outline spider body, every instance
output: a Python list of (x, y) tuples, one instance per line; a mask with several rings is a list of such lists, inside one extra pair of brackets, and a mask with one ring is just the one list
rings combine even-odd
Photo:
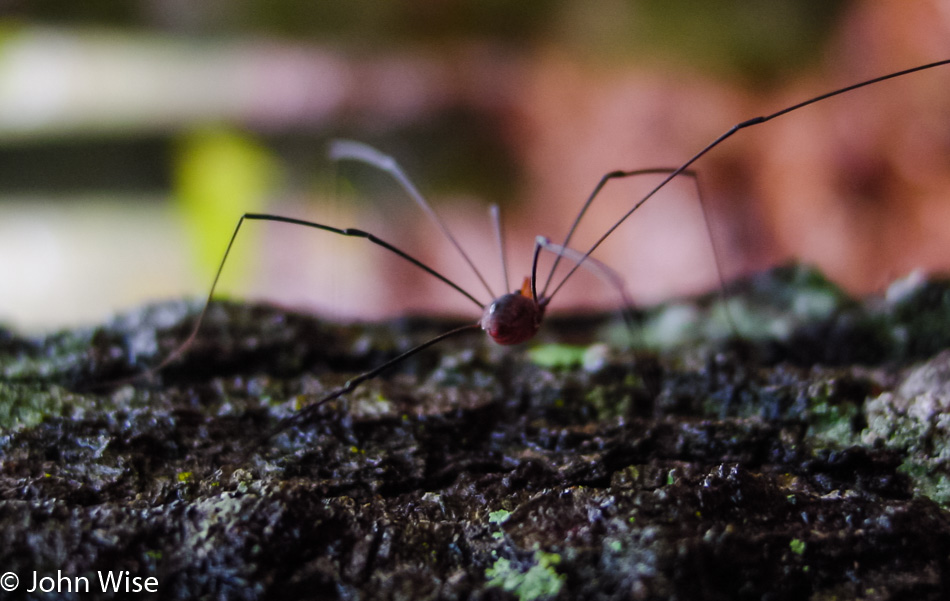
[(525, 278), (525, 282), (521, 290), (516, 292), (505, 294), (497, 298), (486, 307), (479, 322), (480, 327), (491, 337), (493, 341), (501, 345), (513, 345), (522, 343), (532, 339), (540, 328), (548, 301), (543, 298), (539, 301), (532, 291), (530, 278)]

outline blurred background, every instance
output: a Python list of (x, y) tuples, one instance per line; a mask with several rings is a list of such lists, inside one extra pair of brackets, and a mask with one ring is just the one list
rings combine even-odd
[[(678, 166), (740, 120), (772, 112), (837, 87), (950, 56), (950, 6), (944, 1), (728, 0), (703, 5), (679, 0), (396, 1), (306, 2), (299, 0), (103, 0), (0, 0), (0, 321), (26, 332), (94, 322), (148, 301), (205, 295), (238, 216), (247, 211), (267, 212), (372, 231), (446, 274), (487, 303), (490, 295), (391, 177), (352, 161), (334, 165), (326, 157), (327, 143), (336, 136), (364, 141), (395, 157), (452, 228), (495, 293), (521, 286), (536, 234), (559, 240), (601, 175), (611, 170)], [(874, 86), (741, 132), (695, 164), (723, 277), (727, 279), (795, 257), (819, 264), (831, 278), (855, 293), (878, 291), (910, 270), (945, 271), (950, 267), (950, 65)], [(221, 295), (258, 299), (344, 318), (371, 318), (421, 311), (478, 316), (478, 309), (463, 296), (367, 242), (282, 224), (246, 223), (223, 275)], [(686, 179), (672, 183), (619, 228), (595, 255), (623, 275), (632, 296), (641, 304), (716, 287), (716, 264), (694, 184)], [(570, 246), (585, 249), (659, 179), (646, 176), (608, 184)], [(579, 272), (551, 308), (616, 306), (616, 294), (590, 273)], [(505, 285), (487, 208), (492, 201), (502, 206), (512, 281)]]

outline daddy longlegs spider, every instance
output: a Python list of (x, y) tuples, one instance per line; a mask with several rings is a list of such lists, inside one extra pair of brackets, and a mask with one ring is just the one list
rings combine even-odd
[[(610, 281), (629, 306), (620, 275), (590, 256), (625, 220), (677, 176), (696, 177), (690, 168), (696, 161), (739, 131), (769, 121), (832, 97), (881, 82), (950, 63), (947, 59), (888, 74), (825, 93), (770, 114), (743, 121), (730, 128), (678, 167), (670, 169), (650, 169), (610, 172), (601, 177), (575, 217), (562, 243), (556, 244), (541, 235), (536, 238), (530, 273), (519, 290), (497, 296), (453, 235), (401, 169), (394, 159), (358, 142), (339, 140), (331, 144), (330, 155), (333, 160), (354, 160), (369, 164), (390, 174), (435, 224), (468, 264), (493, 300), (487, 306), (451, 280), (406, 252), (368, 232), (353, 228), (341, 228), (274, 214), (246, 213), (239, 219), (217, 270), (205, 303), (188, 337), (158, 365), (143, 374), (153, 374), (184, 354), (195, 338), (210, 305), (225, 263), (244, 221), (268, 221), (308, 227), (338, 235), (362, 238), (391, 252), (440, 280), (472, 301), (483, 312), (479, 321), (440, 334), (349, 380), (345, 384), (287, 418), (266, 436), (264, 441), (295, 424), (306, 422), (325, 404), (355, 390), (358, 386), (398, 363), (448, 338), (482, 328), (497, 344), (508, 345), (518, 344), (533, 338), (541, 324), (547, 307), (558, 292), (582, 265)], [(602, 189), (610, 181), (644, 174), (665, 174), (664, 178), (625, 213), (585, 251), (574, 250), (569, 245), (580, 222)], [(498, 209), (494, 204), (491, 208), (492, 222), (502, 258), (505, 285), (508, 290), (508, 275)], [(541, 250), (554, 253), (553, 264), (539, 292), (537, 272)], [(564, 276), (555, 281), (554, 274), (562, 258), (574, 263)]]

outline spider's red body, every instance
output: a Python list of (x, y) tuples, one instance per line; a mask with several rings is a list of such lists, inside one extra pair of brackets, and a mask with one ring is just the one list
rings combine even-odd
[(545, 303), (535, 301), (531, 292), (530, 279), (526, 278), (521, 291), (503, 295), (492, 302), (485, 310), (479, 324), (496, 343), (503, 345), (510, 345), (519, 344), (533, 338), (540, 326), (543, 318)]

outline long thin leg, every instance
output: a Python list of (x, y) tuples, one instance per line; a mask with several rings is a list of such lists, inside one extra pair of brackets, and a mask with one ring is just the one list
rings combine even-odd
[[(703, 216), (708, 240), (712, 251), (716, 273), (719, 283), (719, 295), (724, 307), (727, 307), (726, 286), (721, 263), (720, 251), (710, 221), (698, 174), (691, 169), (680, 171), (679, 175), (692, 179)], [(635, 175), (672, 173), (677, 170), (673, 168), (653, 168), (628, 172), (614, 172), (604, 176), (576, 219), (567, 237), (570, 238), (580, 218), (589, 207), (590, 203), (599, 191), (611, 178)], [(589, 260), (593, 260), (588, 252), (587, 256), (563, 245), (559, 246), (570, 251), (574, 265), (555, 287), (547, 301), (554, 296), (578, 268), (585, 264)], [(726, 316), (734, 332), (738, 333), (735, 321), (727, 308)], [(562, 255), (558, 254), (557, 261)], [(548, 245), (552, 247), (557, 245)]]
[[(561, 247), (568, 248), (569, 242), (582, 218), (586, 213), (594, 200), (610, 180), (645, 175), (669, 174), (675, 172), (678, 168), (649, 168), (630, 171), (616, 171), (606, 174), (601, 178), (575, 218)], [(677, 174), (692, 178), (697, 188), (697, 193), (704, 217), (709, 238), (713, 248), (719, 280), (723, 283), (717, 252), (698, 180), (698, 176), (693, 170), (682, 170)], [(583, 264), (584, 260), (578, 261), (561, 280), (549, 296), (545, 293), (550, 285), (561, 257), (559, 254), (555, 259), (540, 295), (545, 298), (553, 298), (559, 290), (579, 267)]]
[[(668, 175), (646, 195), (642, 198), (595, 242), (584, 254), (585, 258), (590, 256), (628, 217), (674, 178), (687, 170), (693, 163), (740, 130), (763, 123), (789, 113), (834, 96), (890, 79), (943, 65), (950, 64), (950, 58), (878, 77), (855, 84), (809, 99), (771, 114), (750, 119), (737, 124), (721, 135)], [(604, 178), (609, 179), (610, 174)]]
[(189, 335), (178, 347), (156, 366), (150, 369), (142, 375), (155, 373), (162, 369), (183, 354), (195, 338), (213, 298), (219, 280), (232, 247), (245, 220), (257, 220), (278, 222), (309, 227), (336, 234), (353, 237), (363, 238), (390, 251), (449, 285), (477, 305), (480, 309), (484, 309), (484, 305), (465, 290), (441, 274), (407, 253), (370, 233), (354, 228), (348, 228), (342, 229), (299, 219), (269, 214), (246, 213), (240, 218), (230, 239), (216, 273), (204, 305)]
[[(601, 190), (610, 180), (620, 178), (631, 177), (644, 174), (643, 171), (638, 170), (634, 171), (616, 171), (610, 172), (601, 177), (601, 178), (588, 197), (572, 223), (561, 245), (567, 247), (581, 220), (594, 200), (599, 194)], [(556, 270), (559, 264), (561, 256), (557, 256), (546, 279), (541, 292), (541, 297), (547, 297), (547, 291)], [(646, 170), (646, 173), (651, 173), (653, 170)]]
[(480, 329), (480, 325), (476, 323), (463, 326), (446, 332), (424, 342), (410, 349), (369, 371), (360, 374), (350, 379), (341, 387), (282, 421), (270, 432), (261, 439), (261, 444), (265, 443), (279, 433), (297, 424), (305, 423), (316, 414), (320, 407), (328, 402), (351, 392), (364, 382), (373, 378), (398, 363), (441, 341), (459, 334)]
[(489, 210), (495, 236), (499, 251), (502, 268), (503, 278), (503, 295), (511, 291), (508, 267), (506, 257), (506, 251), (504, 237), (501, 222), (500, 211), (497, 204), (491, 204)]
[(619, 273), (600, 261), (592, 257), (585, 257), (583, 253), (557, 244), (551, 243), (549, 239), (539, 235), (536, 239), (536, 248), (555, 254), (558, 258), (563, 257), (587, 269), (613, 286), (621, 297), (623, 317), (629, 327), (633, 330), (633, 324), (629, 314), (629, 309), (633, 307), (633, 303), (627, 292), (624, 279)]
[(478, 278), (493, 300), (496, 296), (485, 279), (443, 221), (435, 212), (392, 157), (384, 154), (365, 144), (350, 140), (335, 140), (330, 144), (329, 155), (332, 160), (348, 159), (364, 162), (388, 173), (395, 179), (435, 224), (456, 249)]

